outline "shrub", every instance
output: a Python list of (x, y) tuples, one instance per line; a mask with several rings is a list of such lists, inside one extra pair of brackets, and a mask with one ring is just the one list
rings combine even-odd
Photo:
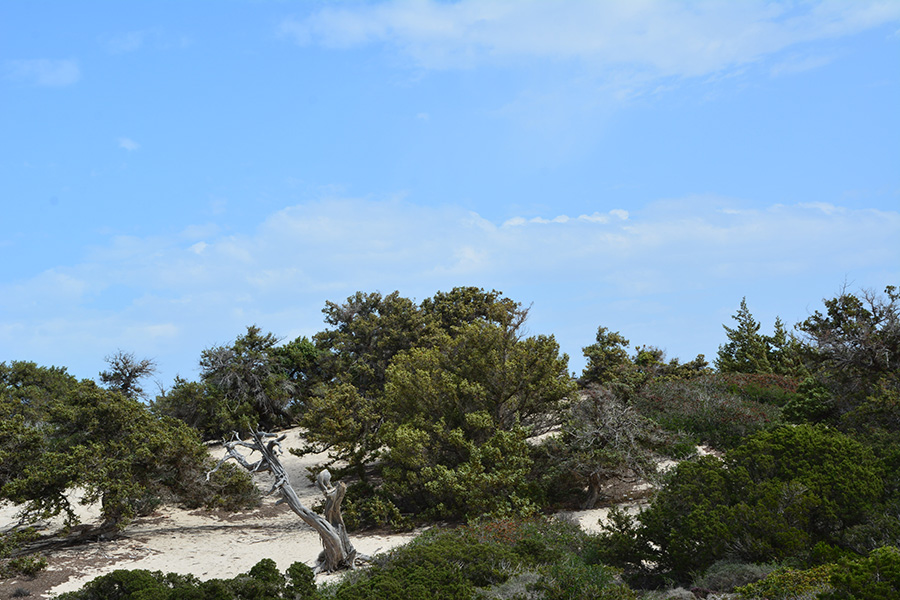
[(46, 557), (38, 555), (31, 555), (12, 557), (23, 545), (38, 538), (34, 528), (28, 527), (23, 529), (13, 530), (0, 534), (0, 579), (10, 578), (19, 575), (34, 576), (48, 565)]
[(814, 598), (819, 593), (830, 589), (830, 578), (837, 568), (836, 564), (827, 564), (808, 569), (784, 568), (777, 569), (758, 582), (739, 587), (735, 591), (741, 600), (793, 600), (797, 598)]
[(728, 452), (723, 462), (710, 456), (679, 464), (653, 504), (635, 519), (617, 518), (605, 531), (602, 542), (624, 554), (613, 558), (615, 566), (626, 567), (631, 575), (647, 574), (646, 560), (657, 564), (655, 572), (686, 582), (692, 573), (706, 571), (716, 561), (729, 557), (752, 563), (789, 560), (813, 561), (811, 549), (819, 543), (844, 548), (846, 533), (870, 520), (873, 508), (882, 500), (883, 487), (880, 466), (874, 454), (857, 441), (822, 426), (781, 427), (752, 436), (744, 444)]
[(143, 570), (119, 570), (94, 579), (79, 590), (59, 595), (57, 600), (314, 600), (319, 597), (314, 582), (311, 569), (299, 563), (293, 563), (284, 577), (271, 559), (263, 559), (246, 573), (227, 580), (217, 579), (201, 582), (194, 576)]
[(555, 520), (535, 519), (531, 520), (496, 520), (425, 534), (407, 545), (379, 558), (377, 567), (328, 588), (325, 594), (338, 600), (373, 598), (386, 599), (469, 599), (477, 596), (491, 598), (588, 598), (629, 599), (635, 597), (617, 580), (617, 571), (593, 561), (592, 539), (575, 524)]
[(895, 547), (882, 547), (871, 552), (867, 557), (854, 561), (844, 560), (832, 574), (830, 582), (833, 589), (819, 596), (824, 600), (888, 600), (900, 597), (900, 550)]
[(797, 378), (773, 373), (720, 373), (703, 378), (721, 385), (724, 390), (745, 400), (782, 407), (795, 398), (800, 388), (800, 382)]
[(725, 383), (715, 377), (702, 377), (691, 380), (659, 380), (645, 387), (633, 400), (634, 406), (644, 415), (654, 420), (667, 429), (687, 432), (696, 437), (698, 441), (720, 448), (728, 448), (737, 445), (746, 436), (771, 427), (780, 421), (780, 409), (775, 405), (744, 398), (730, 391)]
[(794, 397), (785, 404), (783, 414), (785, 420), (792, 423), (821, 422), (831, 416), (835, 409), (835, 405), (832, 395), (822, 384), (810, 377), (804, 380)]
[(542, 577), (534, 587), (543, 593), (546, 600), (630, 600), (638, 598), (631, 589), (616, 580), (617, 571), (607, 566), (586, 564), (582, 561), (573, 558), (549, 565), (544, 569)]
[(723, 592), (731, 592), (738, 587), (761, 580), (777, 568), (773, 564), (757, 564), (728, 560), (720, 560), (713, 564), (702, 576), (694, 581), (694, 586), (700, 588)]

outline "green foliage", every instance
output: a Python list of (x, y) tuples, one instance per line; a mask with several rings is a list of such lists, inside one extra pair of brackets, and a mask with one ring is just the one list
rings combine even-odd
[(630, 342), (618, 332), (611, 332), (608, 328), (600, 326), (597, 331), (595, 343), (582, 349), (587, 362), (582, 375), (583, 384), (593, 383), (603, 385), (613, 384), (620, 380), (624, 371), (628, 369), (630, 362), (627, 348)]
[(45, 568), (48, 563), (45, 557), (33, 554), (29, 555), (15, 556), (13, 555), (21, 550), (22, 546), (37, 538), (37, 534), (32, 526), (0, 533), (0, 579), (10, 578), (18, 575), (33, 576)]
[(314, 584), (311, 569), (301, 563), (295, 563), (290, 566), (285, 577), (279, 572), (273, 560), (264, 558), (247, 573), (227, 580), (216, 579), (201, 582), (194, 576), (143, 570), (118, 570), (106, 575), (96, 578), (77, 591), (61, 594), (58, 600), (315, 600), (319, 596)]
[(520, 304), (508, 298), (503, 297), (501, 292), (494, 290), (490, 292), (474, 287), (458, 287), (448, 292), (438, 292), (431, 298), (424, 300), (421, 304), (422, 313), (443, 331), (452, 334), (456, 328), (472, 324), (477, 322), (508, 326), (521, 317), (522, 310)]
[(882, 466), (870, 450), (849, 437), (823, 427), (794, 426), (756, 434), (726, 454), (724, 461), (709, 457), (679, 464), (653, 504), (635, 520), (618, 519), (603, 535), (606, 543), (631, 553), (609, 559), (639, 575), (644, 560), (654, 560), (660, 572), (683, 582), (693, 573), (702, 572), (715, 562), (729, 556), (750, 563), (810, 559), (810, 549), (820, 542), (840, 547), (847, 532), (871, 518), (870, 508), (883, 500)]
[(715, 363), (717, 369), (722, 372), (761, 373), (772, 373), (772, 367), (768, 359), (769, 351), (767, 342), (764, 336), (759, 333), (760, 324), (754, 320), (747, 306), (746, 298), (743, 298), (738, 311), (732, 318), (737, 322), (737, 326), (733, 328), (723, 326), (729, 341), (724, 345), (720, 346)]
[(806, 371), (801, 359), (802, 346), (799, 341), (787, 332), (780, 318), (776, 318), (773, 335), (767, 336), (759, 333), (760, 323), (755, 320), (749, 310), (744, 297), (738, 311), (732, 318), (738, 324), (733, 328), (723, 325), (729, 342), (719, 347), (715, 364), (718, 371), (723, 373), (774, 374), (799, 377), (804, 375)]
[(835, 403), (831, 393), (827, 388), (814, 378), (808, 376), (799, 387), (796, 395), (785, 404), (783, 414), (785, 420), (792, 423), (810, 423), (823, 422), (834, 413)]
[(559, 347), (553, 336), (536, 336), (520, 339), (518, 328), (479, 323), (457, 327), (454, 337), (444, 334), (436, 335), (428, 347), (416, 348), (396, 357), (388, 372), (388, 381), (385, 392), (389, 420), (400, 421), (423, 417), (431, 421), (444, 420), (450, 428), (463, 428), (471, 437), (480, 427), (467, 425), (466, 414), (485, 410), (500, 429), (511, 429), (517, 422), (537, 429), (543, 425), (542, 420), (552, 416), (575, 390), (567, 372), (567, 356), (559, 354)]
[(224, 439), (233, 431), (239, 431), (248, 428), (259, 416), (248, 403), (241, 404), (233, 409), (229, 407), (221, 390), (205, 382), (191, 382), (177, 376), (171, 389), (159, 395), (151, 404), (151, 410), (159, 415), (178, 419), (197, 431), (204, 440)]
[(271, 348), (271, 360), (276, 363), (278, 369), (284, 373), (293, 386), (293, 396), (288, 410), (293, 418), (306, 410), (308, 399), (315, 394), (323, 384), (325, 376), (321, 364), (321, 352), (310, 339), (301, 336), (289, 343)]
[(385, 429), (384, 440), (388, 447), (381, 466), (383, 484), (378, 497), (385, 498), (403, 513), (416, 515), (422, 519), (473, 519), (485, 516), (500, 517), (514, 515), (524, 516), (535, 513), (538, 507), (533, 500), (535, 493), (530, 477), (532, 466), (525, 430), (518, 426), (510, 431), (498, 430), (486, 413), (473, 413), (468, 416), (470, 422), (479, 421), (483, 428), (494, 432), (489, 439), (478, 444), (461, 429), (449, 429), (441, 422), (420, 428), (407, 424)]
[[(584, 508), (592, 508), (605, 494), (605, 484), (610, 478), (639, 476), (652, 481), (656, 473), (656, 458), (661, 455), (670, 455), (678, 452), (677, 436), (664, 430), (606, 388), (592, 385), (582, 392), (579, 400), (570, 404), (559, 433), (543, 442), (537, 449), (542, 471), (555, 478), (549, 487), (554, 491), (554, 498), (564, 502), (573, 493), (581, 496), (580, 502)], [(605, 501), (619, 501), (623, 498), (605, 497)], [(589, 494), (584, 499), (583, 492), (586, 488)]]
[(592, 561), (592, 540), (576, 525), (554, 520), (539, 519), (531, 521), (509, 520), (491, 521), (448, 530), (427, 532), (412, 542), (380, 558), (377, 566), (324, 590), (324, 596), (338, 600), (379, 598), (384, 600), (399, 599), (405, 600), (493, 598), (502, 597), (499, 592), (510, 579), (527, 572), (525, 591), (531, 597), (556, 598), (600, 598), (630, 600), (635, 596), (617, 580), (615, 571)]
[(834, 399), (837, 416), (850, 411), (870, 397), (880, 395), (887, 391), (900, 391), (900, 293), (895, 286), (888, 286), (882, 296), (866, 290), (856, 294), (844, 291), (835, 298), (824, 300), (825, 313), (818, 311), (797, 326), (806, 335), (808, 346), (806, 358), (814, 375), (830, 392)]
[(200, 363), (202, 380), (221, 392), (228, 410), (233, 414), (251, 410), (256, 419), (245, 424), (246, 428), (258, 426), (264, 430), (270, 430), (291, 423), (287, 407), (295, 391), (293, 383), (288, 377), (275, 353), (277, 338), (271, 333), (263, 334), (257, 326), (249, 326), (245, 335), (240, 336), (229, 346), (212, 347), (202, 352)]
[(340, 305), (327, 301), (324, 311), (326, 325), (332, 326), (314, 336), (316, 346), (322, 353), (322, 364), (327, 380), (353, 385), (361, 396), (370, 397), (378, 394), (384, 387), (388, 366), (395, 355), (415, 346), (433, 330), (422, 311), (411, 300), (402, 297), (396, 291), (384, 297), (378, 292), (366, 294), (359, 291)]
[(747, 436), (766, 429), (780, 421), (780, 409), (772, 404), (757, 401), (736, 384), (733, 376), (724, 377), (719, 374), (684, 380), (660, 380), (650, 383), (632, 399), (633, 406), (644, 416), (654, 420), (669, 431), (686, 432), (700, 442), (719, 448), (728, 448), (734, 446)]
[(844, 560), (832, 574), (830, 581), (832, 589), (820, 595), (821, 600), (888, 600), (900, 597), (900, 550), (895, 547), (883, 547), (873, 550), (867, 557), (852, 561)]
[(610, 332), (607, 328), (600, 326), (598, 330), (595, 343), (583, 349), (587, 364), (579, 381), (582, 386), (600, 385), (608, 388), (623, 398), (629, 398), (646, 384), (661, 379), (686, 379), (698, 376), (708, 372), (708, 363), (702, 354), (687, 363), (681, 363), (677, 358), (666, 361), (665, 354), (661, 349), (651, 346), (640, 346), (635, 348), (635, 353), (630, 357), (627, 352), (628, 340), (616, 332)]
[(324, 353), (330, 381), (323, 392), (310, 398), (301, 419), (310, 446), (302, 452), (329, 449), (331, 459), (347, 461), (347, 470), (364, 482), (366, 497), (347, 500), (347, 520), (376, 525), (404, 526), (408, 516), (457, 520), (488, 515), (531, 514), (541, 493), (534, 481), (532, 450), (524, 441), (529, 434), (540, 433), (557, 421), (562, 407), (575, 390), (567, 372), (567, 359), (552, 336), (523, 337), (521, 331), (527, 311), (497, 292), (484, 292), (475, 288), (458, 288), (422, 302), (421, 309), (399, 295), (357, 294), (341, 306), (329, 303), (325, 313), (334, 328), (315, 336)]
[(820, 593), (830, 589), (830, 581), (832, 574), (839, 568), (834, 564), (825, 564), (807, 569), (800, 569), (784, 567), (775, 570), (759, 581), (738, 587), (736, 591), (740, 600), (794, 600), (798, 598), (815, 598)]
[(315, 575), (312, 569), (303, 563), (297, 562), (293, 562), (288, 568), (285, 574), (287, 582), (285, 590), (287, 598), (292, 598), (296, 600), (312, 599), (317, 598), (317, 587), (315, 581)]
[(0, 363), (0, 494), (0, 498), (22, 505), (26, 518), (45, 518), (65, 512), (70, 523), (75, 523), (75, 515), (65, 493), (76, 486), (84, 489), (84, 503), (100, 501), (107, 526), (123, 527), (130, 519), (156, 505), (158, 499), (171, 497), (195, 506), (221, 502), (219, 492), (236, 491), (241, 505), (256, 498), (255, 489), (246, 475), (232, 470), (223, 472), (211, 487), (205, 480), (205, 473), (211, 466), (205, 448), (189, 428), (176, 420), (156, 417), (140, 402), (98, 387), (91, 381), (77, 381), (62, 370), (41, 368), (31, 363)]
[(383, 421), (384, 403), (381, 397), (363, 396), (351, 383), (339, 383), (328, 386), (322, 394), (310, 397), (305, 410), (299, 420), (306, 430), (304, 436), (308, 444), (302, 451), (291, 449), (292, 453), (301, 455), (312, 452), (329, 451), (332, 461), (344, 461), (351, 465), (348, 469), (364, 480), (366, 476), (366, 465), (378, 458), (381, 444), (378, 439), (380, 427)]

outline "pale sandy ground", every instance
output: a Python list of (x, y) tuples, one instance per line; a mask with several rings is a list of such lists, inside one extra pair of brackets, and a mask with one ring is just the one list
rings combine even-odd
[[(122, 535), (112, 540), (94, 542), (71, 548), (58, 550), (49, 554), (50, 566), (34, 580), (18, 579), (0, 581), (0, 599), (10, 598), (18, 590), (28, 590), (33, 598), (51, 598), (60, 593), (78, 589), (94, 578), (117, 569), (143, 569), (192, 574), (202, 579), (229, 578), (246, 571), (263, 558), (272, 558), (282, 571), (296, 560), (312, 566), (322, 548), (318, 535), (285, 506), (275, 506), (275, 497), (265, 497), (261, 508), (239, 513), (222, 513), (199, 510), (187, 511), (172, 507), (165, 507), (130, 524)], [(284, 444), (283, 463), (298, 494), (305, 505), (311, 507), (320, 500), (321, 494), (307, 478), (307, 468), (323, 461), (322, 455), (299, 458), (289, 453), (288, 448), (300, 446), (301, 441), (296, 431), (289, 431)], [(397, 534), (354, 534), (350, 537), (358, 551), (370, 555), (389, 550), (413, 539), (418, 532)], [(588, 531), (598, 531), (598, 521), (606, 518), (609, 508), (563, 514), (576, 520)], [(15, 522), (15, 508), (3, 504), (0, 508), (0, 530), (5, 530)], [(84, 523), (96, 522), (98, 513), (95, 507), (78, 507)], [(256, 480), (263, 491), (268, 491), (270, 482), (264, 474)], [(623, 506), (632, 513), (638, 511), (643, 504), (637, 500)], [(221, 448), (211, 447), (211, 453), (216, 457), (223, 455)], [(320, 575), (317, 580), (321, 583), (336, 576)]]

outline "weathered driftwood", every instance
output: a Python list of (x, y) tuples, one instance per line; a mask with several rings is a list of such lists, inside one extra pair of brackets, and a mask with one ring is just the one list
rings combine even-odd
[[(236, 433), (231, 440), (224, 443), (226, 454), (214, 469), (207, 474), (207, 478), (231, 458), (251, 473), (270, 472), (275, 479), (269, 494), (280, 492), (281, 498), (277, 503), (286, 503), (301, 519), (318, 533), (325, 548), (318, 558), (314, 572), (330, 572), (353, 567), (357, 561), (367, 561), (371, 558), (357, 552), (350, 541), (341, 513), (341, 504), (347, 487), (342, 481), (336, 486), (331, 485), (330, 474), (327, 470), (321, 471), (316, 482), (325, 497), (325, 516), (319, 515), (303, 505), (290, 483), (286, 472), (278, 457), (281, 452), (281, 442), (285, 437), (259, 431), (251, 432), (251, 440), (241, 440)], [(251, 464), (238, 448), (247, 448), (261, 454), (261, 459)]]

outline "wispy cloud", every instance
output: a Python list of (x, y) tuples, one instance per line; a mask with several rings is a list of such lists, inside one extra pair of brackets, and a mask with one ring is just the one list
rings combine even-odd
[(224, 235), (214, 227), (202, 226), (166, 237), (118, 236), (71, 267), (59, 267), (0, 289), (0, 347), (15, 350), (19, 359), (46, 352), (51, 342), (70, 349), (69, 365), (91, 356), (98, 363), (111, 348), (124, 347), (162, 358), (165, 369), (189, 375), (202, 347), (225, 341), (253, 322), (282, 335), (310, 335), (323, 327), (320, 311), (326, 300), (341, 301), (356, 290), (400, 292), (418, 300), (460, 284), (500, 289), (520, 301), (531, 302), (539, 290), (553, 290), (558, 297), (559, 323), (547, 317), (542, 325), (557, 334), (573, 357), (581, 348), (561, 330), (581, 321), (587, 338), (598, 323), (596, 304), (574, 301), (602, 290), (604, 296), (643, 305), (664, 295), (700, 293), (698, 311), (715, 312), (723, 289), (733, 301), (764, 282), (769, 287), (798, 290), (800, 279), (836, 286), (850, 274), (878, 272), (896, 279), (900, 262), (900, 212), (850, 209), (818, 204), (743, 209), (733, 200), (701, 197), (677, 199), (628, 213), (619, 209), (572, 217), (547, 215), (497, 224), (457, 207), (420, 207), (403, 201), (336, 198), (286, 208), (270, 215), (247, 235)]
[(424, 68), (466, 68), (483, 64), (497, 64), (538, 59), (576, 60), (595, 67), (627, 66), (647, 70), (655, 76), (700, 76), (743, 65), (797, 44), (848, 35), (900, 19), (900, 3), (872, 1), (783, 4), (759, 1), (687, 3), (632, 0), (615, 2), (575, 1), (562, 3), (524, 2), (517, 0), (464, 0), (452, 3), (398, 0), (370, 5), (323, 8), (305, 17), (284, 19), (279, 31), (301, 44), (318, 44), (331, 47), (349, 47), (372, 43), (389, 43)]
[(132, 31), (115, 35), (107, 39), (105, 43), (108, 50), (114, 54), (119, 54), (133, 52), (141, 48), (144, 44), (149, 32), (145, 30), (143, 31)]
[(115, 55), (132, 53), (145, 49), (162, 49), (183, 48), (192, 44), (188, 36), (168, 32), (160, 28), (148, 28), (119, 33), (101, 38), (100, 42), (108, 52)]
[(58, 60), (46, 59), (27, 59), (23, 60), (8, 60), (3, 63), (3, 70), (6, 78), (13, 81), (34, 85), (52, 87), (63, 87), (77, 83), (81, 77), (81, 71), (77, 60), (71, 59)]
[(138, 150), (141, 146), (138, 142), (126, 137), (122, 137), (118, 138), (118, 147), (130, 152)]

